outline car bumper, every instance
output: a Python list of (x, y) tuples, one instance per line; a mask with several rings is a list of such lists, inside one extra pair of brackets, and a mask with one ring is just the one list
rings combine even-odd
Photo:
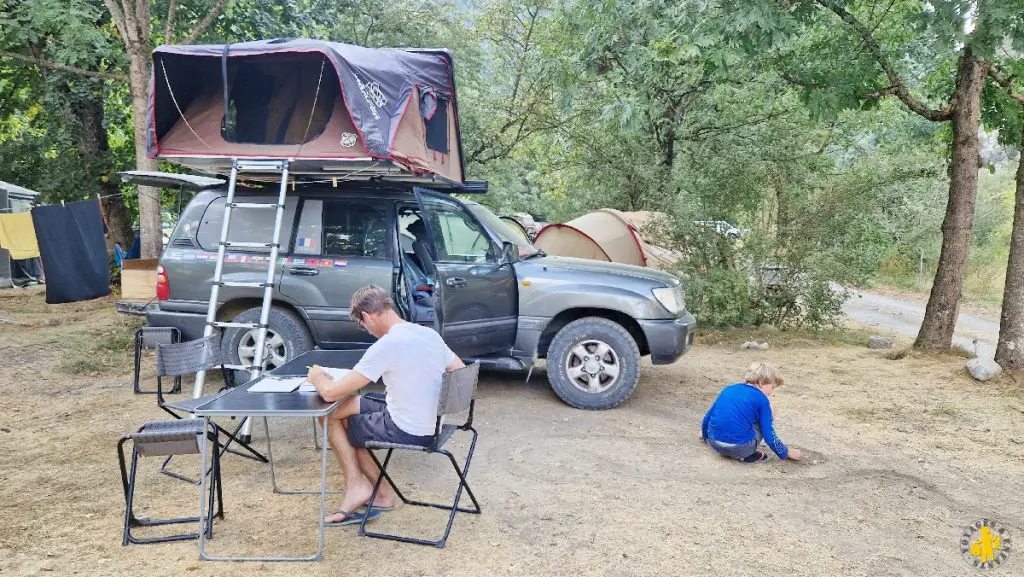
[(171, 312), (158, 310), (151, 310), (146, 313), (147, 325), (154, 327), (173, 327), (179, 329), (181, 332), (183, 340), (193, 340), (202, 338), (205, 327), (205, 316), (200, 314), (192, 313)]
[(696, 320), (689, 312), (681, 317), (669, 320), (637, 320), (645, 335), (653, 364), (669, 364), (675, 361), (693, 346), (696, 326)]

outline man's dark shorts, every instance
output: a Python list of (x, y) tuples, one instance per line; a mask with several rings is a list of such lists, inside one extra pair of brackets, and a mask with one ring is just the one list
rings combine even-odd
[(347, 432), (349, 440), (353, 447), (364, 448), (367, 442), (372, 441), (400, 444), (425, 446), (430, 445), (434, 438), (433, 435), (422, 436), (409, 434), (398, 427), (391, 418), (386, 409), (386, 403), (377, 399), (359, 396), (360, 410), (359, 414), (350, 416), (348, 420)]

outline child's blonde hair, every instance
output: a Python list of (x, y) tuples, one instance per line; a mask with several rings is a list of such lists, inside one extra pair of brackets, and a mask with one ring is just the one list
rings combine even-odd
[(746, 383), (755, 385), (760, 384), (770, 384), (776, 387), (780, 387), (784, 384), (784, 380), (779, 370), (774, 366), (765, 362), (757, 362), (750, 365), (744, 377)]

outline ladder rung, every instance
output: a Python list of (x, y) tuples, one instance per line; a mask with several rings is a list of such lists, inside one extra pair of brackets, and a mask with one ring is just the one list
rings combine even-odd
[(223, 287), (253, 288), (265, 288), (270, 285), (264, 282), (252, 281), (219, 281), (221, 282), (213, 283)]
[(210, 325), (216, 328), (233, 328), (256, 329), (261, 328), (261, 325), (258, 323), (247, 323), (229, 322), (225, 322), (215, 321)]
[(280, 247), (274, 243), (248, 242), (230, 241), (222, 241), (223, 246), (231, 248), (233, 247), (242, 248), (271, 248), (276, 246)]
[(238, 171), (269, 171), (282, 172), (287, 165), (287, 161), (278, 160), (274, 161), (240, 160), (237, 160), (236, 165)]
[(262, 203), (240, 202), (233, 202), (228, 205), (232, 208), (255, 209), (275, 209), (280, 206), (284, 208), (284, 204), (272, 203)]

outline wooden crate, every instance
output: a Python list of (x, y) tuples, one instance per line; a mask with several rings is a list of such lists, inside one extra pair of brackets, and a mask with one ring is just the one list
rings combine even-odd
[(132, 259), (123, 261), (123, 267), (121, 275), (121, 291), (123, 299), (137, 301), (149, 301), (156, 298), (156, 269), (159, 263), (159, 259)]

